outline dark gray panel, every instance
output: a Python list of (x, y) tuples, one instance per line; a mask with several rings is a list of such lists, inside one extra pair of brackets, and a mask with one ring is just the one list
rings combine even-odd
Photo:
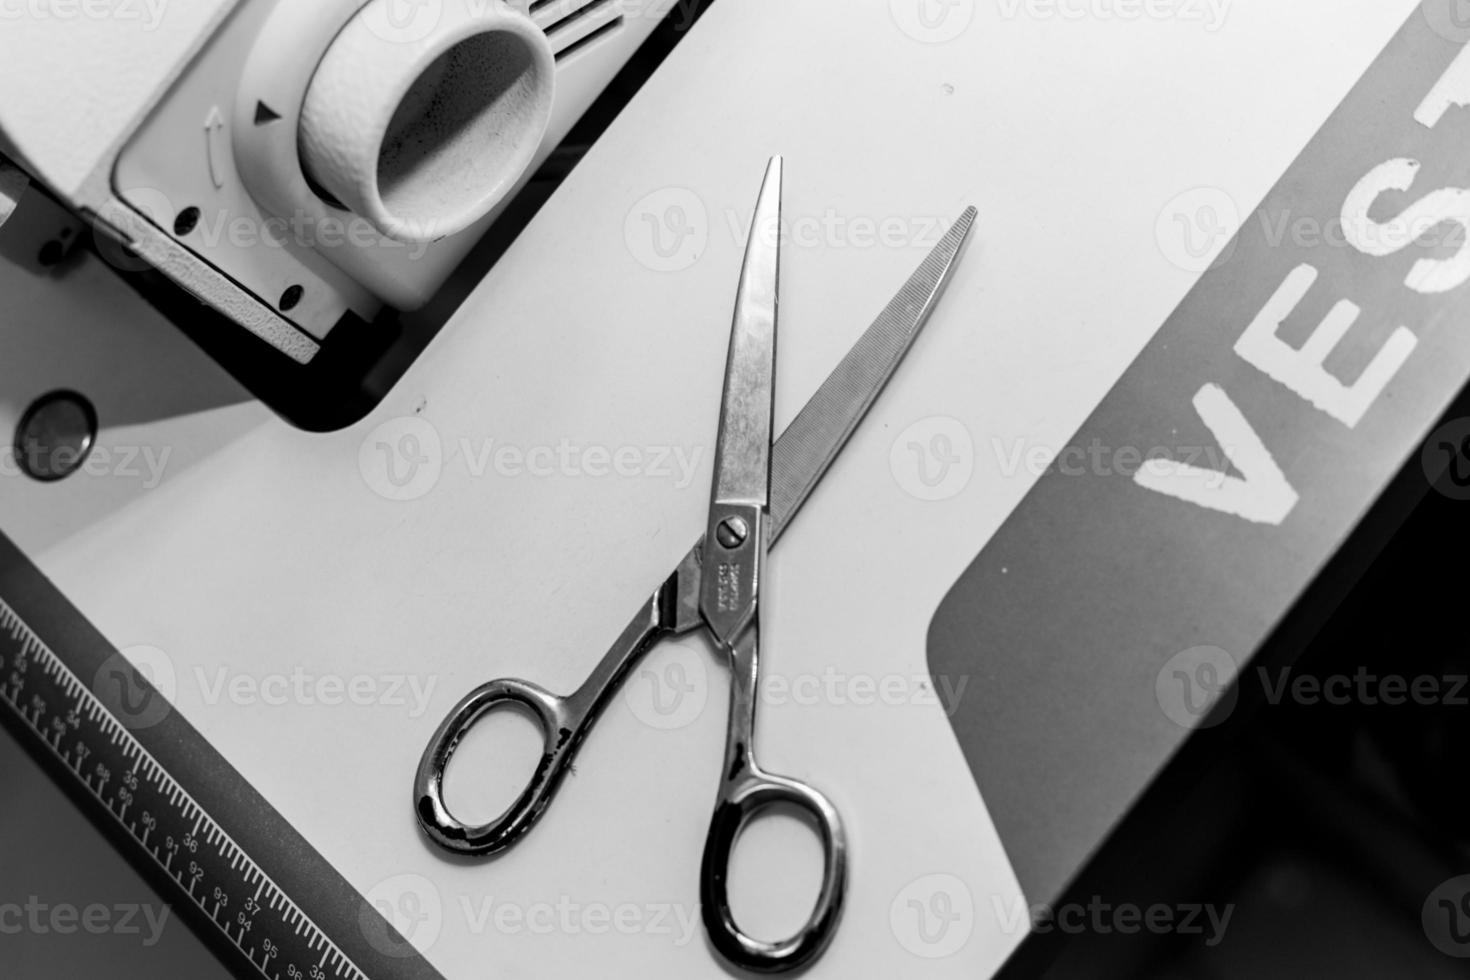
[[(1438, 248), (1421, 241), (1387, 257), (1370, 257), (1337, 236), (1344, 200), (1365, 175), (1393, 157), (1423, 161), (1411, 190), (1381, 194), (1369, 214), (1383, 222), (1441, 188), (1470, 186), (1470, 109), (1452, 108), (1433, 129), (1415, 121), (1414, 112), (1459, 53), (1470, 31), (1453, 31), (1444, 2), (1433, 0), (1413, 16), (1244, 227), (1216, 267), (1205, 275), (943, 602), (930, 630), (929, 661), (933, 674), (976, 678), (951, 722), (1029, 899), (1052, 901), (1189, 733), (1162, 707), (1180, 652), (1203, 646), (1220, 648), (1242, 667), (1350, 534), (1470, 377), (1470, 285), (1428, 296), (1405, 285), (1417, 259), (1451, 257), (1464, 243), (1463, 229), (1442, 224)], [(1341, 299), (1358, 304), (1362, 314), (1325, 365), (1350, 385), (1401, 324), (1417, 337), (1417, 347), (1362, 419), (1350, 427), (1237, 355), (1236, 342), (1285, 281), (1304, 262), (1319, 270), (1315, 284), (1279, 332), (1298, 348)], [(1129, 449), (1208, 467), (1246, 459), (1241, 439), (1216, 437), (1193, 405), (1198, 393), (1211, 384), (1226, 393), (1300, 498), (1280, 525), (1248, 520), (1146, 489), (1133, 480), (1141, 462), (1110, 452)], [(1094, 445), (1108, 449), (1109, 466), (1091, 466), (1087, 454)], [(1191, 661), (1179, 685), (1209, 679)]]

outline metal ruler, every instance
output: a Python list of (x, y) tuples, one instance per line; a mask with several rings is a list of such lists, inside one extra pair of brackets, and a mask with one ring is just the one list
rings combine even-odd
[(167, 701), (146, 676), (103, 638), (4, 536), (0, 534), (0, 721), (236, 975), (277, 980), (364, 980), (368, 977), (434, 978), (440, 976), (211, 746)]

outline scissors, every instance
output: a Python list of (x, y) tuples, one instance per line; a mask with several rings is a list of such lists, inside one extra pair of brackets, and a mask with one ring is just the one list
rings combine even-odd
[[(781, 437), (773, 443), (773, 399), (779, 277), (782, 158), (771, 160), (759, 197), (738, 288), (719, 425), (714, 479), (706, 533), (638, 612), (582, 686), (565, 698), (521, 679), (493, 680), (470, 693), (451, 711), (431, 739), (418, 768), (415, 785), (416, 813), (425, 833), (435, 844), (461, 855), (491, 855), (509, 848), (533, 827), (552, 800), (581, 743), (638, 660), (661, 639), (706, 628), (732, 667), (727, 743), (716, 802), (702, 858), (700, 892), (703, 921), (713, 947), (730, 963), (753, 972), (774, 973), (797, 969), (818, 958), (830, 942), (840, 916), (846, 883), (847, 845), (841, 817), (827, 797), (807, 784), (763, 770), (753, 754), (760, 653), (760, 598), (766, 554), (821, 479), (890, 378), (936, 306), (974, 221), (975, 208), (967, 209), (891, 303), (828, 378)], [(813, 910), (804, 927), (785, 941), (767, 942), (745, 935), (732, 917), (727, 890), (728, 861), (740, 831), (756, 814), (778, 804), (802, 810), (813, 820), (823, 847), (825, 873)], [(512, 705), (529, 711), (544, 731), (544, 754), (527, 787), (505, 812), (486, 825), (464, 825), (447, 810), (443, 793), (444, 771), (461, 740), (491, 709)]]

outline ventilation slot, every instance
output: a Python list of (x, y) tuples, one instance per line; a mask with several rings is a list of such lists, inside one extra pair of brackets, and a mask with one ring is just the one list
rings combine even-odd
[(533, 20), (547, 35), (556, 58), (559, 62), (618, 29), (624, 20), (614, 0), (534, 0), (527, 10)]

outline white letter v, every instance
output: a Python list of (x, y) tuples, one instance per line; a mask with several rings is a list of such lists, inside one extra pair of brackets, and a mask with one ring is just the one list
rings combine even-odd
[(1135, 474), (1134, 481), (1141, 487), (1213, 510), (1235, 515), (1251, 522), (1276, 525), (1283, 523), (1296, 506), (1299, 497), (1250, 424), (1223, 389), (1217, 385), (1207, 384), (1195, 396), (1193, 403), (1201, 418), (1245, 479), (1162, 458), (1147, 461)]

